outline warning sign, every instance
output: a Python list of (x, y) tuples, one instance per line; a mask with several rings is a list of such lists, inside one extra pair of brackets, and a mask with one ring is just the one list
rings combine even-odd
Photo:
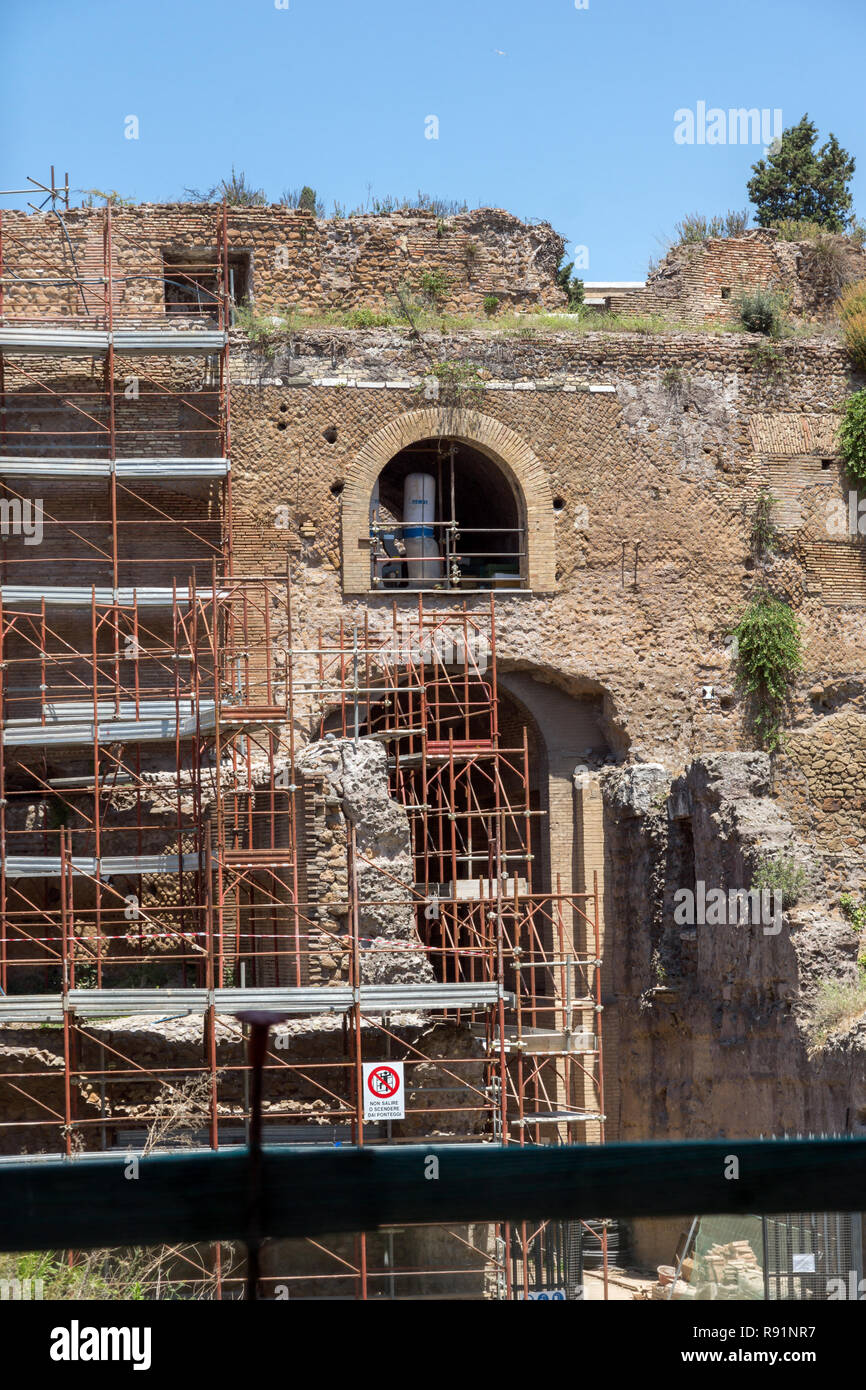
[(363, 1063), (364, 1119), (374, 1121), (400, 1119), (405, 1118), (404, 1079), (404, 1064), (401, 1062)]

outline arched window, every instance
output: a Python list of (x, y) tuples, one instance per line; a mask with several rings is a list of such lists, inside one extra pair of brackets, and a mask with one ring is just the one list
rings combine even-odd
[[(365, 441), (349, 468), (340, 495), (344, 594), (412, 592), (410, 586), (445, 591), (528, 590), (539, 594), (556, 590), (555, 508), (546, 470), (524, 439), (502, 421), (479, 411), (431, 407), (405, 412), (389, 420)], [(407, 509), (406, 482), (413, 473), (421, 491), (412, 488)]]
[(526, 587), (526, 531), (522, 502), (508, 478), (491, 457), (461, 440), (443, 437), (417, 440), (397, 453), (377, 476), (370, 502), (370, 585), (372, 589), (463, 590), (516, 589)]

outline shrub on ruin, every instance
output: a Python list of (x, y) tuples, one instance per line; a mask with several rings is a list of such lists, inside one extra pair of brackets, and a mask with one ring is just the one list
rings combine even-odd
[(479, 368), (476, 364), (460, 361), (443, 361), (433, 365), (427, 382), (422, 389), (425, 391), (425, 399), (429, 399), (429, 383), (435, 380), (436, 390), (435, 397), (439, 406), (476, 409), (480, 406), (485, 387), (484, 379)]
[(433, 307), (439, 306), (447, 299), (450, 286), (449, 276), (439, 267), (425, 270), (420, 273), (418, 284), (420, 292), (429, 305)]
[(838, 311), (846, 348), (853, 363), (860, 371), (866, 371), (866, 278), (848, 286), (843, 292), (839, 300)]
[(778, 544), (779, 534), (772, 518), (773, 508), (777, 501), (768, 489), (761, 489), (755, 505), (750, 534), (751, 549), (756, 558), (761, 559), (772, 553)]
[(783, 854), (768, 854), (761, 857), (753, 873), (751, 886), (754, 890), (775, 892), (781, 896), (783, 909), (788, 909), (799, 900), (806, 878), (806, 870), (791, 857)]
[(672, 402), (681, 407), (687, 402), (692, 384), (690, 375), (678, 366), (671, 366), (663, 371), (661, 378), (661, 385)]
[(199, 203), (210, 203), (224, 199), (231, 206), (267, 206), (267, 198), (265, 190), (253, 188), (247, 183), (244, 171), (237, 173), (232, 165), (231, 175), (227, 178), (223, 178), (206, 190), (186, 187), (184, 201)]
[(280, 202), (283, 206), (309, 212), (318, 218), (324, 218), (325, 214), (324, 204), (318, 197), (315, 189), (305, 184), (301, 189), (285, 190), (281, 196)]
[(249, 304), (242, 304), (235, 307), (233, 326), (246, 334), (251, 344), (269, 359), (274, 357), (277, 345), (286, 334), (287, 326), (285, 319), (278, 315), (268, 316), (258, 314)]
[(747, 230), (750, 215), (748, 209), (741, 210), (728, 210), (724, 215), (718, 214), (708, 217), (700, 213), (688, 214), (674, 226), (677, 244), (691, 244), (700, 243), (710, 238), (718, 239), (741, 236)]
[(866, 1013), (866, 975), (861, 972), (856, 980), (825, 980), (820, 983), (813, 1007), (809, 1028), (810, 1050), (815, 1051), (822, 1049), (834, 1033), (848, 1030)]
[(378, 311), (364, 306), (347, 312), (346, 319), (347, 325), (354, 328), (369, 328), (387, 326), (391, 325), (394, 321), (391, 315), (385, 311)]
[(771, 752), (780, 746), (783, 716), (793, 678), (802, 664), (800, 623), (791, 606), (762, 589), (753, 598), (732, 631), (736, 640), (737, 680), (749, 703), (752, 723), (759, 745)]
[(866, 390), (861, 390), (849, 396), (844, 406), (842, 422), (839, 431), (839, 447), (846, 469), (852, 480), (858, 483), (866, 483)]
[(808, 219), (788, 218), (782, 218), (771, 225), (777, 232), (780, 240), (794, 242), (816, 241), (825, 230), (820, 223)]
[(749, 344), (748, 355), (752, 370), (769, 379), (785, 377), (787, 369), (787, 362), (783, 351), (776, 342), (759, 340)]
[(500, 302), (497, 296), (493, 295), (487, 295), (483, 301), (483, 309), (486, 316), (491, 317), (495, 315), (498, 311)]
[(860, 934), (866, 931), (866, 904), (861, 897), (859, 901), (850, 894), (841, 894), (839, 901), (840, 908), (854, 931)]
[(837, 292), (845, 282), (850, 264), (850, 250), (862, 250), (866, 241), (866, 224), (853, 220), (843, 235), (829, 231), (818, 222), (806, 219), (785, 218), (773, 224), (781, 240), (808, 244), (817, 264), (825, 278)]
[(76, 190), (82, 194), (82, 206), (91, 209), (94, 205), (94, 198), (103, 199), (107, 205), (114, 207), (124, 207), (135, 206), (136, 199), (123, 196), (116, 190), (101, 190), (96, 188)]
[(779, 294), (766, 287), (759, 287), (755, 289), (743, 291), (737, 301), (737, 307), (741, 323), (748, 332), (758, 333), (775, 338), (780, 336), (782, 329), (784, 302)]
[(853, 218), (847, 232), (848, 237), (854, 247), (859, 250), (863, 250), (866, 245), (866, 223), (857, 218)]
[(465, 201), (446, 199), (419, 190), (414, 198), (402, 197), (393, 194), (373, 195), (372, 186), (368, 184), (368, 196), (365, 203), (352, 210), (352, 215), (362, 215), (369, 214), (383, 216), (414, 211), (431, 213), (441, 219), (466, 213), (469, 209)]

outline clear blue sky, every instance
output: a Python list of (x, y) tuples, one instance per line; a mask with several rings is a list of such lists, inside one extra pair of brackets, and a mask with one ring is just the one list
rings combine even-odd
[[(335, 198), (350, 207), (364, 201), (369, 183), (376, 195), (427, 192), (549, 220), (570, 243), (589, 247), (588, 279), (640, 279), (663, 238), (684, 213), (745, 207), (745, 184), (762, 149), (746, 145), (677, 145), (673, 138), (675, 110), (706, 106), (781, 108), (786, 126), (808, 111), (824, 139), (831, 129), (861, 164), (854, 182), (855, 207), (866, 216), (866, 107), (863, 70), (866, 35), (865, 0), (590, 0), (586, 10), (569, 0), (292, 0), (285, 10), (266, 0), (6, 0), (0, 26), (4, 72), (0, 103), (0, 188), (23, 187), (25, 174), (46, 177), (52, 161), (79, 188), (113, 189), (142, 201), (174, 200), (186, 186), (207, 187), (234, 166), (276, 201), (284, 188), (312, 184), (330, 209)], [(124, 139), (124, 117), (138, 116), (140, 139)], [(439, 140), (424, 139), (426, 116), (439, 117)]]

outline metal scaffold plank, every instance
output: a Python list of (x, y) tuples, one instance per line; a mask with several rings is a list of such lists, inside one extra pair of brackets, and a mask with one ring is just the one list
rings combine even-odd
[(171, 701), (140, 702), (137, 719), (134, 704), (129, 703), (124, 718), (124, 710), (114, 711), (109, 703), (97, 712), (98, 723), (85, 715), (94, 713), (93, 705), (71, 706), (67, 709), (54, 705), (46, 707), (46, 722), (40, 719), (8, 721), (3, 729), (2, 742), (5, 747), (54, 746), (77, 746), (118, 742), (157, 742), (174, 737), (189, 738), (212, 729), (216, 722), (214, 701), (202, 701), (197, 708), (189, 699), (182, 699), (178, 707)]
[[(185, 603), (189, 601), (191, 591), (185, 586), (175, 588), (144, 586), (109, 588), (111, 587), (20, 585), (3, 584), (0, 588), (3, 604), (9, 606), (40, 606), (43, 598), (48, 606), (61, 607), (89, 607), (94, 599), (97, 607), (171, 607), (174, 600)], [(211, 600), (213, 590), (205, 588), (195, 591), (201, 600)], [(217, 597), (223, 597), (224, 593), (218, 590)]]
[[(201, 866), (198, 854), (157, 854), (149, 855), (104, 856), (100, 858), (73, 855), (66, 861), (72, 874), (106, 879), (116, 875), (156, 874), (161, 875), (195, 871)], [(8, 855), (5, 860), (6, 878), (57, 878), (63, 874), (64, 862), (60, 856)]]
[(223, 477), (228, 473), (231, 464), (227, 458), (201, 458), (175, 457), (119, 459), (114, 462), (93, 458), (82, 459), (2, 456), (0, 460), (0, 476), (51, 478), (109, 477), (113, 471), (118, 478), (131, 477), (142, 479), (169, 478), (173, 479)]
[(0, 351), (16, 354), (75, 356), (104, 355), (112, 346), (120, 355), (158, 355), (167, 353), (179, 355), (207, 355), (221, 351), (228, 341), (224, 330), (198, 329), (125, 328), (112, 331), (74, 328), (58, 328), (31, 323), (24, 325), (0, 324)]
[[(228, 989), (183, 989), (69, 990), (67, 1008), (81, 1018), (119, 1018), (129, 1016), (160, 1016), (168, 1012), (204, 1015), (212, 1003), (218, 1015), (230, 1015), (252, 1010), (266, 1010), (292, 1015), (343, 1013), (355, 1006), (355, 991), (350, 987), (268, 987)], [(372, 1014), (447, 1009), (481, 1009), (496, 1006), (502, 994), (498, 985), (455, 984), (362, 986), (359, 993), (361, 1011)], [(59, 994), (0, 996), (0, 1023), (23, 1019), (51, 1021), (63, 1018), (63, 996)]]

